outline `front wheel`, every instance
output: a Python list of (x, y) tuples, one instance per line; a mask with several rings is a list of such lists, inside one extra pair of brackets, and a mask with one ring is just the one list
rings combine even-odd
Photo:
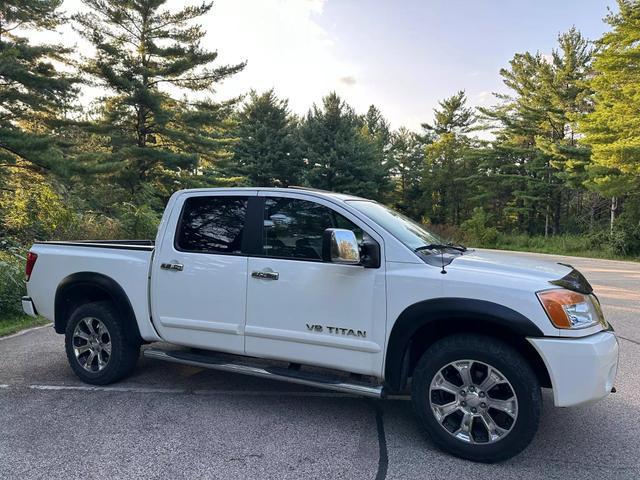
[(90, 384), (103, 385), (115, 382), (127, 376), (135, 367), (139, 355), (140, 343), (134, 339), (129, 338), (116, 310), (111, 303), (102, 301), (85, 304), (77, 308), (70, 317), (65, 331), (65, 346), (69, 364), (76, 375), (83, 381)]
[(438, 341), (423, 354), (414, 371), (412, 382), (412, 398), (415, 409), (429, 435), (438, 447), (457, 456), (475, 461), (490, 463), (505, 460), (518, 454), (530, 443), (538, 427), (542, 401), (538, 379), (524, 358), (507, 344), (494, 338), (477, 335), (455, 335)]

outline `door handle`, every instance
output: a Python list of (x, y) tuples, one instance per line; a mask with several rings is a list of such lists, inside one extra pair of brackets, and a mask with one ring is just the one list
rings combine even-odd
[(253, 271), (251, 274), (252, 278), (270, 280), (278, 280), (279, 276), (279, 272), (265, 271)]
[(160, 268), (164, 270), (178, 271), (182, 271), (184, 267), (183, 264), (177, 263), (161, 263)]

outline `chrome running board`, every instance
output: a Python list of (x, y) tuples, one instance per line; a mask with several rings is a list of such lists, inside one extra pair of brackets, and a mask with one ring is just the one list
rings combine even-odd
[(351, 383), (337, 377), (326, 376), (314, 373), (279, 367), (258, 367), (239, 362), (235, 362), (210, 356), (184, 351), (170, 351), (150, 348), (143, 351), (145, 357), (176, 363), (221, 371), (236, 373), (257, 377), (283, 381), (318, 388), (375, 398), (382, 398), (384, 394), (383, 387), (378, 385), (369, 385), (362, 383)]

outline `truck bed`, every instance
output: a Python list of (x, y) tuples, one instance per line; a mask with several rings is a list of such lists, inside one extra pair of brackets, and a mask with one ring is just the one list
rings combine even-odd
[(36, 242), (30, 251), (38, 255), (28, 286), (28, 292), (39, 314), (50, 320), (55, 321), (55, 304), (56, 292), (59, 286), (80, 277), (84, 279), (98, 276), (105, 277), (113, 281), (126, 292), (138, 322), (141, 335), (146, 340), (154, 340), (158, 338), (150, 322), (148, 289), (151, 261), (154, 251), (154, 242), (150, 240), (93, 240), (89, 241), (56, 241)]

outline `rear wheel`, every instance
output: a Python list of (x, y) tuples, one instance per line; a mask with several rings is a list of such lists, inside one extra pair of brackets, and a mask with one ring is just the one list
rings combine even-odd
[(529, 444), (537, 430), (542, 403), (539, 383), (536, 376), (524, 358), (508, 345), (494, 338), (477, 335), (455, 335), (441, 340), (430, 347), (420, 359), (413, 374), (412, 387), (412, 397), (415, 409), (429, 435), (440, 448), (457, 456), (480, 462), (494, 462), (507, 459), (519, 453)]
[(67, 325), (65, 335), (65, 344), (68, 360), (73, 371), (82, 381), (92, 384), (103, 385), (115, 382), (128, 375), (135, 367), (139, 354), (140, 345), (138, 341), (127, 337), (126, 332), (119, 318), (118, 313), (110, 302), (94, 302), (78, 307), (72, 314)]

